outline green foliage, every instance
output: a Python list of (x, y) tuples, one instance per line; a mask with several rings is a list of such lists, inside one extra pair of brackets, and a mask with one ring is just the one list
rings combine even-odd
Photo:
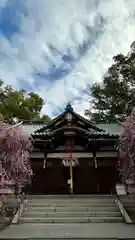
[(99, 84), (100, 83), (96, 83), (92, 86), (91, 91), (91, 101), (90, 103), (93, 110), (93, 112), (89, 109), (85, 111), (85, 114), (89, 116), (92, 120), (96, 121), (101, 120), (110, 121), (118, 119), (121, 120), (125, 118), (130, 113), (132, 109), (135, 104), (135, 43), (131, 44), (131, 49), (130, 53), (126, 56), (119, 54), (113, 58), (113, 62), (112, 66), (108, 69), (107, 73), (103, 76), (103, 82)]
[(52, 119), (50, 117), (46, 115), (42, 115), (40, 118), (40, 120), (48, 122)]
[(14, 122), (15, 118), (17, 121), (26, 120), (38, 120), (42, 119), (46, 121), (50, 117), (46, 116), (41, 116), (41, 110), (43, 106), (44, 102), (42, 98), (37, 94), (33, 92), (31, 92), (27, 94), (25, 90), (12, 90), (14, 89), (10, 86), (5, 86), (1, 80), (0, 81), (0, 120), (3, 120), (10, 123)]

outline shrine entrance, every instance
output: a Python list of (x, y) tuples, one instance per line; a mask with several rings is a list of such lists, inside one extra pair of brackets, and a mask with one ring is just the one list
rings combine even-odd
[[(109, 177), (105, 175), (103, 179), (103, 173), (101, 178), (100, 174), (100, 169), (97, 169), (99, 170), (89, 167), (74, 167), (73, 170), (73, 193), (76, 194), (109, 194), (114, 193), (115, 189), (115, 181), (112, 183), (110, 180), (111, 177), (115, 180), (113, 175), (111, 173), (110, 177)], [(66, 187), (67, 185), (68, 193), (70, 193), (70, 171), (68, 167), (64, 169), (65, 173), (65, 180), (64, 180)]]
[[(78, 165), (80, 164), (77, 165), (72, 167), (73, 185), (73, 193), (76, 194), (109, 194), (114, 193), (115, 189), (115, 169), (105, 167), (101, 167), (95, 168), (94, 166), (82, 165)], [(33, 165), (33, 171), (34, 173), (33, 180), (31, 188), (31, 193), (34, 194), (70, 194), (70, 170), (69, 166), (65, 166), (61, 164), (61, 160), (52, 159), (54, 160), (52, 161), (56, 163), (55, 164), (51, 166), (51, 162), (48, 162), (48, 166), (44, 169), (42, 164), (40, 163)]]

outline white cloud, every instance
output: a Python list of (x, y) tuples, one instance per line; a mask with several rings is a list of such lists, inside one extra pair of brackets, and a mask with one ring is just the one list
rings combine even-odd
[(0, 3), (0, 12), (2, 9), (3, 8), (6, 6), (8, 0), (1, 0)]
[(76, 50), (76, 46), (84, 41), (88, 37), (84, 25), (94, 26), (94, 17), (100, 15), (105, 19), (105, 23), (103, 31), (97, 39), (94, 45), (87, 52), (77, 64), (70, 74), (55, 82), (48, 82), (45, 78), (42, 82), (37, 82), (35, 89), (45, 100), (46, 104), (43, 109), (43, 111), (51, 116), (53, 111), (58, 107), (64, 107), (67, 101), (71, 101), (80, 96), (80, 101), (73, 101), (74, 108), (83, 114), (84, 110), (88, 106), (88, 102), (84, 98), (84, 94), (82, 94), (82, 90), (89, 84), (96, 81), (101, 81), (101, 78), (111, 63), (114, 55), (120, 52), (127, 53), (130, 45), (135, 39), (135, 19), (134, 15), (135, 5), (135, 0), (107, 0), (101, 0), (97, 8), (95, 5), (96, 1), (82, 0), (59, 0), (55, 1), (51, 0), (37, 0), (39, 1), (28, 0), (25, 4), (28, 12), (28, 16), (22, 16), (22, 19), (20, 27), (20, 33), (14, 34), (10, 42), (2, 35), (0, 39), (0, 58), (1, 62), (0, 67), (0, 77), (7, 83), (11, 83), (13, 86), (18, 88), (20, 85), (20, 79), (25, 79), (33, 88), (36, 80), (33, 76), (33, 72), (36, 70), (49, 72), (50, 62), (44, 58), (48, 57), (58, 68), (62, 62), (61, 55), (53, 54), (48, 47), (48, 43), (56, 47), (60, 52), (64, 53), (69, 48), (74, 58), (78, 59), (78, 54)]

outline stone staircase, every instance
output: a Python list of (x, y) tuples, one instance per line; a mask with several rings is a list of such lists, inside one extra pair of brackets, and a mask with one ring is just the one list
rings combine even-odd
[(66, 239), (78, 239), (82, 240), (87, 239), (95, 240), (107, 239), (105, 240), (114, 239), (135, 239), (135, 225), (125, 223), (120, 212), (117, 202), (117, 197), (109, 195), (89, 195), (81, 196), (77, 195), (67, 196), (47, 196), (29, 196), (28, 202), (25, 205), (24, 210), (20, 218), (16, 223), (12, 224), (7, 228), (0, 233), (0, 239), (8, 240), (37, 239), (55, 239), (59, 240)]
[(47, 196), (30, 196), (26, 207), (18, 223), (30, 223), (55, 224), (82, 223), (121, 223), (124, 221), (118, 208), (115, 202), (115, 196), (107, 195), (100, 195), (81, 196), (77, 195), (69, 196), (71, 195), (65, 196)]
[(135, 197), (131, 197), (126, 195), (127, 196), (122, 196), (120, 197), (121, 203), (122, 203), (124, 207), (131, 219), (132, 219), (133, 223), (135, 223)]

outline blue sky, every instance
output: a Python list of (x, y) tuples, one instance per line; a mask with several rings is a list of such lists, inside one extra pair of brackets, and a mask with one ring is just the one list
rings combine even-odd
[(64, 109), (69, 100), (77, 112), (83, 115), (85, 109), (89, 106), (88, 97), (85, 92), (85, 89), (94, 82), (101, 82), (103, 75), (112, 62), (112, 57), (119, 52), (126, 54), (129, 50), (130, 45), (135, 39), (135, 0), (129, 0), (61, 0), (0, 0), (0, 78), (7, 84), (11, 84), (15, 89), (25, 88), (29, 91), (34, 91), (40, 94), (44, 99), (46, 103), (42, 111), (50, 116), (54, 116)]

